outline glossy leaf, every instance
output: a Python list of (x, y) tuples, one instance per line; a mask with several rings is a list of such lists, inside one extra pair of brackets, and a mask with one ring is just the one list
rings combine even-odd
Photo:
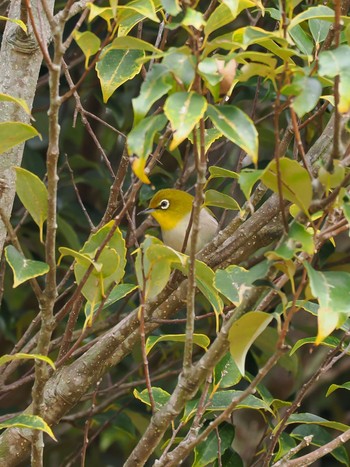
[(208, 179), (208, 181), (215, 178), (227, 178), (238, 179), (240, 175), (235, 172), (221, 167), (216, 166), (212, 166), (208, 168), (210, 175)]
[(125, 82), (131, 79), (140, 72), (142, 65), (137, 62), (138, 59), (144, 56), (144, 52), (139, 50), (118, 50), (108, 45), (105, 49), (96, 65), (96, 70), (100, 81), (104, 102), (105, 104), (115, 91)]
[[(149, 354), (153, 347), (160, 342), (186, 342), (186, 334), (167, 334), (160, 336), (148, 336), (146, 343), (146, 353)], [(206, 335), (202, 334), (193, 334), (193, 343), (206, 350), (210, 344), (210, 339)]]
[(157, 53), (161, 52), (161, 51), (148, 42), (138, 38), (131, 36), (122, 36), (114, 39), (109, 46), (109, 49), (124, 50), (132, 49), (133, 50), (139, 50), (147, 52)]
[(326, 394), (326, 398), (327, 397), (335, 391), (339, 389), (343, 389), (350, 390), (350, 382), (346, 382), (346, 383), (340, 385), (336, 384), (332, 384), (328, 389)]
[(195, 454), (194, 461), (192, 465), (194, 467), (204, 467), (213, 462), (218, 458), (218, 437), (220, 440), (220, 454), (223, 455), (226, 450), (230, 447), (233, 441), (235, 433), (235, 429), (230, 423), (225, 423), (220, 425), (217, 431), (213, 430), (205, 441), (201, 443), (195, 448), (194, 453)]
[(142, 120), (153, 104), (169, 91), (172, 87), (174, 83), (174, 79), (167, 68), (162, 64), (155, 63), (152, 68), (151, 71), (147, 73), (145, 81), (142, 83), (139, 96), (133, 100), (134, 118), (134, 126)]
[(51, 429), (44, 419), (40, 417), (35, 415), (25, 414), (20, 414), (5, 421), (0, 423), (0, 429), (7, 428), (24, 428), (36, 430), (40, 430), (46, 433), (53, 439), (57, 441)]
[(255, 340), (264, 330), (272, 320), (273, 316), (270, 314), (258, 311), (253, 311), (247, 313), (234, 322), (229, 332), (228, 339), (230, 343), (230, 352), (241, 374), (244, 375), (245, 371), (245, 362), (246, 356), (251, 346)]
[(195, 126), (203, 116), (207, 107), (207, 102), (204, 97), (194, 92), (186, 93), (188, 92), (178, 92), (169, 96), (165, 103), (164, 108), (165, 114), (169, 120), (173, 131), (174, 131), (173, 137), (170, 146), (170, 150), (175, 149), (180, 143), (186, 139)]
[[(118, 284), (125, 274), (126, 254), (125, 242), (121, 232), (118, 227), (111, 235), (114, 224), (113, 220), (105, 225), (88, 239), (79, 253), (85, 257), (90, 257), (93, 262), (94, 267), (85, 284), (81, 290), (86, 299), (91, 303), (93, 307), (102, 300), (105, 292), (110, 288), (112, 284)], [(74, 269), (75, 277), (78, 284), (79, 284), (86, 272), (89, 266), (80, 261), (75, 264)], [(98, 248), (103, 244), (110, 235), (111, 237), (106, 244), (97, 260), (94, 259)]]
[(118, 9), (122, 11), (123, 9), (130, 10), (134, 11), (143, 16), (150, 19), (155, 22), (160, 22), (159, 19), (156, 14), (156, 10), (154, 4), (151, 0), (134, 0), (129, 2), (128, 2), (124, 5), (120, 5), (119, 4)]
[(310, 78), (306, 76), (301, 77), (297, 76), (290, 85), (284, 86), (281, 90), (282, 93), (288, 96), (295, 96), (292, 102), (292, 106), (299, 118), (303, 117), (307, 113), (314, 109), (317, 104), (322, 93), (322, 87), (320, 82), (315, 78)]
[(16, 248), (10, 245), (5, 248), (5, 257), (13, 272), (14, 280), (13, 284), (13, 288), (15, 288), (19, 285), (29, 280), (42, 275), (46, 274), (49, 270), (48, 264), (40, 261), (36, 261), (25, 258)]
[[(334, 421), (329, 421), (319, 416), (309, 413), (295, 413), (289, 416), (286, 425), (295, 424), (295, 423), (302, 424), (314, 424), (337, 430), (343, 432), (347, 431), (350, 427), (347, 425)], [(278, 429), (279, 425), (278, 423), (276, 427), (273, 431), (275, 432)]]
[(193, 9), (189, 7), (187, 7), (185, 11), (185, 15), (182, 21), (182, 25), (187, 26), (191, 26), (198, 30), (202, 30), (206, 23), (206, 22), (202, 13)]
[[(222, 136), (222, 133), (215, 128), (204, 129), (204, 152), (207, 153), (213, 143)], [(197, 148), (199, 154), (200, 152), (200, 148), (201, 144), (200, 133), (199, 129), (196, 130), (197, 140)], [(193, 143), (194, 143), (193, 136), (193, 131), (188, 137), (189, 140)], [(210, 171), (213, 166), (209, 168), (209, 173)], [(229, 172), (231, 171), (226, 171)]]
[(312, 293), (318, 300), (320, 306), (318, 312), (318, 333), (316, 343), (317, 345), (324, 339), (331, 334), (334, 329), (341, 326), (350, 314), (350, 290), (349, 285), (350, 277), (350, 273), (330, 271), (325, 272), (317, 271), (311, 267), (309, 263), (305, 262), (304, 265), (308, 273)]
[(47, 218), (48, 206), (48, 194), (47, 189), (43, 182), (34, 174), (20, 167), (16, 167), (16, 192), (22, 203), (40, 229), (40, 240), (43, 241), (43, 224)]
[[(102, 310), (108, 309), (111, 305), (115, 303), (125, 297), (138, 288), (138, 286), (131, 284), (117, 284), (110, 293), (102, 306)], [(92, 316), (100, 307), (100, 303), (96, 303), (93, 309), (90, 302), (87, 302), (84, 309), (85, 315), (88, 320), (92, 320)]]
[[(308, 338), (299, 339), (294, 345), (290, 352), (290, 355), (292, 355), (300, 348), (305, 345), (315, 345), (316, 341), (316, 337), (306, 337)], [(332, 349), (336, 348), (339, 344), (340, 343), (339, 339), (333, 336), (327, 336), (320, 344), (320, 345), (331, 348)], [(350, 355), (350, 352), (347, 353)]]
[(165, 287), (170, 277), (171, 269), (177, 265), (183, 265), (185, 256), (162, 243), (159, 239), (147, 235), (139, 250), (136, 257), (135, 266), (136, 274), (140, 288), (144, 290), (145, 298), (147, 299), (151, 299), (157, 296)]
[(162, 0), (161, 2), (164, 9), (169, 15), (175, 16), (182, 11), (179, 3), (179, 0)]
[(9, 362), (15, 360), (25, 360), (32, 359), (39, 360), (43, 361), (47, 363), (55, 370), (56, 368), (54, 363), (49, 357), (39, 354), (38, 354), (17, 353), (9, 355), (5, 354), (0, 357), (0, 366), (4, 365)]
[(255, 281), (264, 277), (267, 273), (269, 266), (269, 262), (265, 261), (247, 270), (240, 266), (232, 265), (225, 269), (226, 270), (218, 269), (215, 273), (215, 278), (214, 283), (217, 289), (227, 298), (233, 303), (237, 305), (242, 301), (244, 295), (252, 286)]
[(98, 52), (100, 47), (101, 43), (100, 39), (93, 33), (89, 31), (80, 32), (76, 30), (74, 33), (74, 37), (78, 45), (83, 52), (86, 58), (85, 63), (85, 68), (88, 68), (89, 62), (90, 57)]
[(289, 35), (290, 35), (297, 46), (302, 53), (311, 57), (313, 52), (314, 44), (311, 38), (299, 24), (298, 24), (293, 27), (293, 28), (289, 30)]
[(195, 71), (196, 65), (195, 60), (190, 50), (186, 45), (178, 49), (176, 48), (170, 48), (168, 52), (166, 53), (162, 62), (162, 65), (166, 67), (173, 76), (176, 76), (178, 82), (179, 82), (187, 89), (191, 87), (195, 76)]
[(15, 19), (3, 16), (0, 15), (0, 21), (8, 21), (18, 25), (26, 34), (27, 32), (27, 28), (26, 24), (22, 21), (18, 19)]
[[(334, 438), (331, 433), (327, 430), (319, 425), (314, 425), (306, 424), (304, 425), (300, 425), (293, 429), (291, 436), (297, 440), (301, 441), (307, 436), (312, 436), (311, 445), (318, 447), (322, 447), (333, 440)], [(339, 462), (349, 466), (349, 457), (346, 450), (345, 446), (341, 446), (328, 453), (331, 455)]]
[(13, 147), (26, 141), (36, 136), (41, 136), (36, 129), (30, 125), (24, 123), (18, 122), (0, 122), (0, 155), (4, 153)]
[(207, 112), (215, 127), (220, 131), (231, 141), (243, 149), (252, 159), (255, 164), (257, 163), (258, 155), (258, 135), (255, 127), (251, 119), (243, 112), (235, 106), (228, 105), (223, 107), (221, 106), (217, 106), (209, 105)]
[(26, 101), (23, 99), (16, 97), (11, 96), (6, 94), (0, 93), (0, 101), (7, 102), (12, 102), (22, 107), (25, 112), (29, 115), (30, 115), (30, 110)]
[(133, 128), (129, 134), (127, 140), (128, 151), (130, 155), (134, 154), (143, 159), (147, 158), (152, 152), (153, 148), (153, 144), (154, 138), (156, 133), (161, 131), (164, 127), (167, 122), (166, 117), (162, 114), (158, 114), (160, 115), (156, 115), (144, 118)]
[(237, 366), (230, 353), (228, 352), (219, 362), (215, 367), (214, 372), (214, 385), (219, 387), (223, 389), (224, 388), (232, 387), (239, 383), (242, 377), (242, 376)]
[[(157, 411), (158, 410), (164, 406), (168, 401), (170, 397), (170, 394), (161, 388), (157, 387), (152, 387), (152, 393), (155, 403)], [(136, 389), (134, 389), (133, 393), (134, 397), (142, 402), (147, 405), (150, 406), (149, 395), (147, 388), (140, 392)]]
[(297, 15), (291, 20), (289, 24), (288, 29), (292, 29), (296, 25), (301, 23), (307, 20), (314, 19), (326, 19), (330, 21), (334, 21), (334, 10), (328, 7), (323, 5), (318, 6), (309, 8)]
[(210, 189), (205, 192), (205, 197), (204, 206), (213, 206), (231, 210), (240, 210), (240, 207), (236, 200), (234, 200), (231, 196), (227, 195), (215, 190)]
[(244, 194), (247, 200), (249, 200), (251, 193), (252, 190), (256, 182), (260, 179), (263, 172), (263, 170), (245, 169), (244, 169), (240, 172), (239, 177), (239, 183), (240, 187)]
[[(279, 162), (280, 168), (280, 173), (282, 188), (282, 192), (283, 198), (297, 204), (300, 209), (307, 213), (312, 200), (312, 187), (310, 178), (308, 172), (295, 160), (285, 158), (281, 158)], [(277, 166), (276, 161), (274, 158), (268, 165), (264, 171), (261, 178), (264, 184), (278, 194)]]

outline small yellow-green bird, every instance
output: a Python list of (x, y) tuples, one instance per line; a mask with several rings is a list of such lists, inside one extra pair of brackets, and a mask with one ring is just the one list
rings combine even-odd
[[(193, 196), (183, 191), (175, 189), (162, 189), (155, 194), (151, 200), (148, 208), (143, 212), (151, 214), (161, 227), (162, 235), (164, 243), (178, 251), (182, 249), (187, 229), (189, 224), (194, 198)], [(211, 212), (207, 208), (203, 207), (200, 212), (199, 231), (197, 239), (196, 252), (200, 250), (213, 239), (218, 228), (218, 223)], [(190, 245), (189, 240), (186, 247), (185, 253), (189, 255)]]

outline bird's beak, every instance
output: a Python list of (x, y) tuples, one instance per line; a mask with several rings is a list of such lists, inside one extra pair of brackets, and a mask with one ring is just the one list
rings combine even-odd
[(136, 215), (147, 215), (155, 211), (155, 209), (153, 208), (148, 208), (146, 209), (141, 211)]

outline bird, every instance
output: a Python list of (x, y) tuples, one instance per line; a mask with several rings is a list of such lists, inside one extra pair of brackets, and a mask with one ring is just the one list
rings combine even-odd
[[(172, 189), (162, 189), (155, 193), (151, 200), (147, 209), (143, 213), (149, 213), (157, 222), (161, 228), (163, 243), (178, 251), (182, 251), (187, 229), (190, 221), (194, 197), (185, 191), (170, 188)], [(200, 212), (199, 225), (199, 229), (196, 247), (196, 253), (199, 251), (214, 238), (218, 229), (218, 223), (209, 209), (202, 207)], [(190, 251), (190, 240), (188, 240), (185, 251), (187, 255)]]

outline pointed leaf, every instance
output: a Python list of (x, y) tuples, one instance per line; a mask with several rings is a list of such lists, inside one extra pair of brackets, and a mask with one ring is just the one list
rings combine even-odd
[(230, 352), (242, 375), (245, 373), (245, 362), (246, 356), (251, 346), (255, 340), (264, 330), (272, 320), (273, 316), (267, 313), (256, 311), (247, 313), (234, 322), (229, 332)]
[(312, 19), (324, 19), (330, 21), (334, 21), (334, 10), (326, 6), (320, 5), (321, 6), (311, 7), (301, 13), (297, 15), (291, 20), (289, 24), (288, 29), (292, 29), (296, 25), (304, 21)]
[(30, 260), (25, 258), (16, 248), (10, 245), (5, 248), (5, 257), (13, 272), (14, 278), (13, 288), (15, 288), (26, 281), (45, 274), (49, 271), (49, 267), (46, 263), (39, 261)]
[(43, 241), (43, 224), (47, 218), (48, 202), (48, 196), (47, 189), (43, 182), (34, 174), (20, 167), (16, 167), (16, 192), (22, 203), (40, 229), (40, 240)]
[(230, 178), (237, 179), (239, 178), (239, 174), (230, 170), (220, 167), (216, 166), (212, 166), (208, 168), (210, 175), (208, 181), (215, 178)]
[(281, 90), (282, 93), (288, 96), (295, 96), (292, 102), (292, 106), (299, 118), (303, 117), (307, 113), (314, 109), (317, 104), (322, 93), (322, 86), (318, 79), (314, 78), (296, 76), (291, 84), (284, 86)]
[[(161, 388), (157, 387), (152, 387), (152, 393), (155, 403), (157, 410), (159, 410), (162, 406), (166, 404), (170, 398), (170, 394)], [(149, 390), (145, 389), (141, 392), (140, 392), (136, 389), (134, 389), (133, 393), (134, 397), (138, 399), (145, 404), (149, 406), (150, 406), (149, 395), (148, 391)]]
[(13, 147), (26, 141), (36, 136), (40, 136), (36, 129), (30, 125), (24, 123), (18, 122), (0, 122), (0, 155), (4, 153)]
[(0, 423), (0, 429), (6, 428), (10, 428), (15, 427), (32, 429), (44, 431), (46, 433), (53, 439), (57, 441), (51, 429), (47, 423), (40, 417), (35, 415), (24, 414), (20, 414), (12, 418)]
[(214, 372), (214, 384), (222, 389), (234, 386), (239, 383), (242, 378), (242, 376), (238, 369), (238, 368), (229, 351), (220, 361), (215, 367)]
[(205, 200), (204, 205), (207, 206), (213, 206), (231, 210), (240, 210), (240, 207), (238, 203), (230, 196), (219, 192), (215, 190), (210, 189), (205, 192)]
[(128, 10), (132, 10), (151, 20), (156, 22), (160, 22), (158, 17), (157, 17), (155, 8), (154, 4), (152, 0), (132, 0), (134, 1), (127, 2), (126, 5), (118, 5), (118, 10), (122, 10), (124, 9)]
[[(310, 177), (308, 173), (297, 161), (286, 158), (281, 158), (279, 162), (282, 188), (282, 194), (284, 198), (298, 205), (300, 209), (302, 209), (304, 213), (307, 213), (312, 200), (312, 187)], [(264, 171), (261, 179), (266, 186), (278, 194), (277, 166), (276, 161), (274, 158), (268, 165)]]
[(350, 277), (350, 273), (334, 271), (325, 272), (317, 271), (311, 267), (310, 263), (304, 262), (304, 265), (308, 273), (312, 293), (318, 300), (320, 306), (318, 312), (318, 333), (316, 341), (316, 345), (320, 343), (323, 339), (331, 334), (334, 329), (342, 325), (347, 317), (350, 316), (350, 290), (349, 285)]
[(100, 39), (93, 33), (89, 31), (80, 32), (76, 30), (74, 33), (75, 40), (80, 48), (84, 54), (86, 58), (85, 64), (85, 68), (88, 68), (89, 60), (91, 56), (97, 53), (100, 47), (101, 43)]
[(6, 94), (0, 93), (0, 101), (4, 101), (13, 102), (22, 107), (25, 112), (29, 115), (30, 115), (30, 110), (28, 106), (28, 105), (24, 99), (14, 97)]
[(134, 118), (134, 126), (145, 116), (153, 104), (172, 88), (174, 80), (167, 67), (162, 64), (155, 63), (152, 68), (151, 71), (147, 73), (145, 81), (142, 83), (139, 96), (133, 100)]
[(152, 115), (152, 116), (143, 118), (133, 129), (129, 134), (127, 140), (127, 145), (129, 154), (131, 155), (136, 154), (140, 159), (145, 159), (152, 153), (155, 134), (163, 129), (167, 121), (166, 117), (162, 114), (157, 115)]
[(336, 384), (332, 384), (328, 389), (326, 394), (326, 398), (327, 397), (335, 391), (335, 390), (342, 389), (350, 390), (350, 382), (346, 382), (346, 383), (340, 385)]
[[(218, 447), (220, 451), (221, 456), (231, 445), (234, 439), (235, 431), (234, 427), (230, 423), (220, 424), (218, 431), (213, 430), (205, 441), (200, 443), (194, 450), (195, 454), (194, 462), (191, 467), (204, 467), (208, 465), (213, 463), (218, 457)], [(220, 440), (219, 447), (218, 445), (218, 436)]]
[(11, 22), (18, 25), (26, 34), (27, 32), (27, 28), (26, 24), (22, 21), (17, 19), (10, 18), (3, 16), (0, 15), (0, 20), (6, 21), (10, 21)]
[[(160, 342), (186, 342), (186, 334), (167, 334), (160, 336), (148, 336), (146, 343), (146, 353), (149, 354), (153, 347)], [(206, 335), (202, 334), (193, 334), (193, 343), (206, 350), (210, 344), (210, 339)]]
[(231, 105), (223, 106), (217, 106), (209, 105), (207, 112), (215, 127), (219, 130), (231, 141), (243, 149), (252, 159), (255, 165), (257, 163), (258, 155), (258, 135), (255, 127), (251, 119), (242, 111), (236, 107)]
[(0, 356), (0, 366), (1, 366), (9, 362), (9, 361), (18, 360), (25, 359), (23, 360), (30, 359), (34, 359), (43, 361), (47, 363), (55, 370), (56, 368), (54, 363), (49, 357), (39, 354), (38, 354), (16, 353), (15, 354), (9, 355), (8, 354)]
[(256, 182), (260, 179), (263, 172), (263, 170), (245, 169), (244, 169), (240, 172), (239, 177), (239, 184), (247, 200), (250, 198), (252, 189)]
[(171, 124), (171, 126), (174, 132), (172, 141), (170, 145), (170, 150), (174, 149), (183, 141), (187, 138), (189, 134), (205, 113), (207, 106), (207, 102), (204, 97), (194, 92), (186, 93), (188, 92), (178, 92), (169, 96), (164, 105), (164, 111)]
[(125, 82), (131, 79), (140, 72), (142, 65), (137, 62), (138, 59), (144, 56), (144, 52), (137, 50), (115, 50), (109, 46), (105, 48), (100, 60), (96, 63), (96, 70), (100, 81), (104, 102), (105, 104), (115, 91), (119, 87)]

